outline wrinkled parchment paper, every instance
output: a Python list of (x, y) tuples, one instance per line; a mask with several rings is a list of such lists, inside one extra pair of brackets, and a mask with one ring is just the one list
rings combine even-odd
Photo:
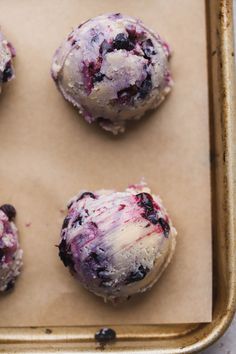
[[(74, 325), (111, 323), (120, 324), (203, 322), (211, 320), (212, 300), (210, 186), (208, 102), (205, 21), (204, 0), (118, 0), (0, 0), (0, 24), (6, 36), (13, 42), (17, 52), (15, 63), (17, 79), (8, 84), (0, 98), (0, 203), (11, 202), (18, 210), (17, 224), (24, 253), (24, 268), (13, 293), (0, 297), (0, 326)], [(139, 182), (143, 175), (154, 192), (160, 194), (178, 231), (177, 249), (172, 263), (156, 286), (148, 293), (130, 300), (124, 305), (115, 308), (83, 289), (70, 275), (57, 256), (60, 230), (67, 200), (81, 189), (112, 188), (123, 190), (128, 184)], [(125, 134), (117, 137), (101, 131), (96, 125), (89, 126), (68, 103), (63, 100), (50, 77), (51, 58), (55, 50), (72, 28), (88, 18), (105, 12), (121, 12), (140, 17), (149, 26), (160, 33), (172, 45), (173, 53), (171, 63), (175, 84), (173, 91), (161, 108), (139, 121), (131, 124)]]

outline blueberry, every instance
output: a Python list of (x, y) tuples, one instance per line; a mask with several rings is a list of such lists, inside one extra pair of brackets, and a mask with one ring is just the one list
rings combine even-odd
[(163, 218), (159, 218), (158, 221), (158, 222), (161, 226), (163, 230), (164, 234), (165, 237), (167, 238), (169, 234), (170, 230), (170, 226), (169, 225)]
[(100, 54), (104, 55), (109, 52), (112, 52), (113, 50), (113, 46), (110, 42), (109, 44), (105, 39), (101, 44), (100, 48), (99, 50)]
[(80, 224), (78, 225), (82, 225), (82, 218), (79, 214), (75, 219), (74, 221), (73, 219), (72, 226), (73, 226), (78, 223)]
[(1, 210), (5, 213), (10, 221), (12, 221), (16, 216), (16, 210), (12, 205), (8, 204), (5, 204), (1, 206), (0, 209)]
[(142, 43), (142, 49), (144, 53), (144, 58), (149, 59), (154, 55), (156, 54), (156, 53), (154, 49), (153, 43), (152, 43), (151, 39), (148, 39)]
[(6, 286), (5, 292), (6, 292), (13, 289), (15, 285), (15, 282), (12, 280), (7, 283), (7, 288)]
[(96, 332), (95, 335), (95, 340), (101, 343), (105, 343), (107, 342), (114, 341), (116, 338), (116, 333), (113, 329), (109, 328), (103, 328)]
[(121, 104), (131, 103), (133, 97), (138, 93), (138, 89), (136, 85), (132, 85), (128, 87), (121, 90), (117, 92), (118, 99)]
[(77, 200), (77, 201), (81, 200), (86, 197), (88, 196), (93, 199), (96, 199), (95, 195), (93, 193), (89, 192), (85, 192), (81, 194), (81, 195)]
[(152, 196), (148, 193), (143, 192), (136, 195), (137, 201), (139, 206), (143, 208), (145, 212), (141, 214), (144, 218), (148, 220), (153, 224), (155, 225), (160, 224), (163, 230), (165, 238), (166, 236), (167, 238), (170, 230), (170, 227), (168, 223), (162, 218), (158, 218), (158, 214), (155, 210)]
[(149, 94), (152, 89), (152, 82), (150, 74), (149, 73), (144, 81), (143, 81), (141, 86), (139, 90), (139, 96), (142, 100), (143, 99)]
[(102, 81), (105, 75), (103, 74), (99, 71), (100, 72), (95, 73), (93, 79), (93, 83), (100, 82)]
[(105, 270), (103, 263), (103, 259), (102, 258), (99, 254), (94, 251), (92, 251), (86, 258), (84, 262), (85, 267), (88, 268), (89, 272), (90, 272), (94, 275), (93, 276), (100, 278), (99, 277), (98, 273), (103, 271), (104, 270)]
[(97, 263), (99, 263), (100, 259), (99, 260), (99, 256), (96, 252), (92, 252), (89, 254), (89, 258), (88, 256), (87, 261), (91, 259), (95, 261)]
[(90, 253), (85, 260), (86, 263), (90, 265), (89, 266), (90, 270), (96, 271), (97, 270), (100, 268), (101, 268), (102, 257), (97, 253), (94, 251), (90, 252)]
[(125, 284), (127, 284), (142, 280), (147, 274), (148, 273), (150, 269), (147, 267), (144, 268), (143, 265), (140, 265), (137, 271), (133, 272), (131, 272), (127, 278), (126, 277)]
[(68, 217), (66, 217), (63, 222), (62, 226), (62, 230), (68, 227), (69, 222), (70, 218)]
[(138, 205), (139, 205), (149, 212), (152, 212), (153, 210), (153, 200), (152, 196), (148, 193), (143, 192), (136, 195), (136, 196), (138, 199)]
[(70, 246), (67, 246), (66, 240), (64, 239), (62, 239), (60, 244), (59, 247), (59, 256), (63, 263), (65, 267), (69, 266), (71, 270), (74, 270), (74, 263), (72, 259), (72, 255), (70, 250)]
[(116, 50), (117, 49), (124, 49), (129, 51), (133, 49), (134, 48), (134, 44), (130, 41), (127, 35), (123, 33), (119, 33), (115, 38), (113, 43)]
[(156, 225), (158, 222), (158, 218), (157, 213), (152, 213), (148, 215), (147, 218), (152, 224)]
[(144, 213), (140, 215), (142, 215), (142, 216), (153, 224), (155, 225), (159, 223), (158, 214), (153, 203), (153, 199), (151, 195), (148, 193), (143, 192), (136, 195), (137, 201), (139, 206), (140, 206), (144, 209)]
[(6, 65), (6, 67), (4, 71), (3, 70), (2, 81), (5, 82), (6, 82), (10, 80), (13, 74), (12, 68), (11, 66), (11, 62), (9, 61)]

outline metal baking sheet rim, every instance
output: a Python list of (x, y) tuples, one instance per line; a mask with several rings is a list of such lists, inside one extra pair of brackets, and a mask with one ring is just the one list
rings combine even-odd
[[(214, 292), (213, 305), (213, 319), (211, 323), (200, 324), (124, 326), (112, 326), (117, 332), (117, 341), (105, 347), (104, 350), (115, 353), (141, 353), (170, 354), (198, 352), (212, 343), (220, 337), (228, 327), (233, 317), (236, 307), (236, 245), (235, 228), (236, 215), (234, 210), (236, 198), (235, 186), (236, 182), (234, 173), (236, 166), (236, 152), (233, 148), (233, 143), (236, 139), (235, 127), (236, 107), (234, 50), (233, 41), (233, 7), (232, 0), (206, 0), (208, 39), (208, 56), (210, 109), (212, 177), (213, 215), (219, 217), (214, 220), (213, 235), (213, 261), (214, 267), (213, 276)], [(56, 327), (0, 328), (0, 352), (11, 353), (86, 353), (98, 352), (99, 348), (94, 341), (94, 334), (98, 328), (94, 326), (80, 326), (76, 327)]]

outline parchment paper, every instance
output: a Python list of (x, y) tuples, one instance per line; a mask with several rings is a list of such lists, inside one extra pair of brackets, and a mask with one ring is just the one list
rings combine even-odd
[[(18, 53), (15, 62), (17, 79), (6, 85), (0, 100), (0, 203), (9, 202), (16, 206), (18, 212), (17, 223), (24, 255), (24, 268), (13, 293), (0, 297), (0, 326), (73, 325), (89, 324), (162, 323), (203, 322), (211, 320), (212, 302), (210, 184), (208, 104), (205, 21), (204, 0), (99, 0), (0, 0), (0, 23), (5, 34), (14, 44)], [(156, 286), (150, 292), (130, 300), (124, 305), (115, 308), (83, 289), (70, 275), (57, 256), (58, 250), (54, 245), (59, 243), (59, 235), (67, 200), (81, 189), (112, 188), (123, 190), (128, 184), (139, 182), (143, 175), (153, 191), (161, 195), (178, 231), (177, 249), (172, 263)], [(175, 85), (172, 93), (157, 111), (130, 125), (126, 133), (117, 137), (101, 131), (96, 125), (89, 126), (69, 104), (65, 102), (54, 86), (49, 74), (52, 54), (71, 29), (86, 19), (99, 14), (114, 11), (141, 17), (145, 23), (162, 35), (171, 45), (174, 53), (171, 62)]]

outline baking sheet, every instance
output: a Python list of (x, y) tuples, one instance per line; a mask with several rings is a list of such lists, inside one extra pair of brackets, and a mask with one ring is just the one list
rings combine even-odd
[[(127, 1), (101, 0), (41, 0), (0, 0), (0, 23), (6, 35), (14, 44), (17, 50), (15, 65), (18, 79), (8, 84), (0, 98), (0, 139), (1, 143), (0, 158), (0, 197), (2, 203), (9, 202), (15, 205), (18, 211), (17, 224), (20, 231), (21, 243), (24, 250), (24, 269), (14, 292), (0, 298), (0, 326), (17, 326), (102, 324), (207, 322), (211, 320), (212, 304), (210, 185), (208, 102), (205, 21), (205, 0), (133, 0)], [(152, 291), (132, 299), (125, 304), (114, 308), (80, 287), (69, 274), (57, 256), (60, 228), (64, 215), (63, 210), (68, 199), (81, 189), (114, 188), (122, 190), (129, 184), (137, 182), (144, 176), (155, 193), (160, 193), (178, 231), (178, 243), (173, 262)], [(55, 88), (49, 74), (52, 55), (62, 40), (70, 31), (72, 27), (92, 16), (111, 11), (121, 12), (140, 17), (170, 43), (174, 52), (171, 65), (175, 81), (173, 92), (158, 110), (148, 115), (139, 122), (132, 124), (123, 136), (114, 137), (104, 132), (95, 125), (89, 126), (69, 104), (65, 102)]]

